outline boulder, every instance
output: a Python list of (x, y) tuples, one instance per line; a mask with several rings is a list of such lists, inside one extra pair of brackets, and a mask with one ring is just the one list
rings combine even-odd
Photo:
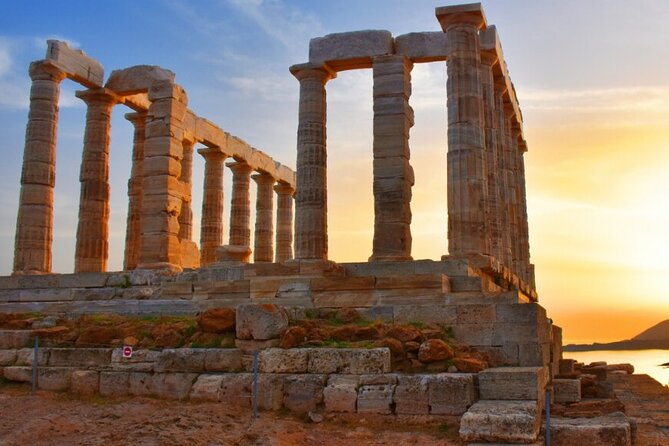
[(289, 323), (288, 316), (285, 310), (273, 304), (244, 304), (238, 306), (236, 313), (236, 334), (238, 339), (245, 340), (265, 340), (281, 338), (286, 331)]
[(457, 357), (453, 359), (453, 364), (457, 369), (458, 371), (466, 373), (477, 373), (487, 368), (488, 364), (484, 361), (474, 358), (459, 358)]
[(454, 351), (447, 343), (440, 339), (428, 339), (419, 346), (418, 359), (422, 362), (427, 363), (441, 361), (451, 359), (454, 355)]
[(234, 331), (236, 322), (236, 313), (234, 309), (228, 308), (212, 308), (205, 311), (198, 317), (197, 322), (201, 330), (206, 333), (223, 333), (231, 331)]
[(405, 343), (408, 342), (419, 342), (423, 339), (420, 330), (412, 326), (408, 325), (398, 325), (390, 328), (386, 333), (386, 337), (393, 338)]
[(300, 346), (307, 338), (307, 333), (306, 329), (300, 326), (294, 326), (289, 328), (283, 335), (279, 344), (281, 348), (287, 349)]

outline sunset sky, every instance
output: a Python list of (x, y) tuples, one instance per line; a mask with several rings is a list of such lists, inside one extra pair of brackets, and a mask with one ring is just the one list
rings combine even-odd
[[(496, 0), (483, 2), (489, 24), (496, 24), (525, 119), (527, 189), (531, 251), (540, 300), (556, 323), (564, 327), (566, 341), (608, 341), (631, 337), (669, 315), (669, 5), (666, 1)], [(177, 80), (188, 92), (190, 109), (294, 168), (299, 84), (288, 72), (289, 65), (308, 61), (308, 39), (330, 33), (367, 29), (386, 29), (397, 35), (411, 32), (440, 30), (433, 8), (458, 1), (356, 0), (317, 1), (263, 0), (30, 1), (7, 2), (0, 18), (0, 126), (4, 156), (0, 168), (0, 274), (11, 274), (20, 172), (30, 84), (27, 68), (30, 61), (43, 58), (48, 37), (68, 41), (102, 63), (107, 77), (112, 70), (139, 64), (159, 65), (176, 72)], [(344, 72), (328, 84), (328, 133), (330, 258), (337, 261), (364, 261), (371, 254), (373, 215), (371, 180), (372, 162), (372, 70)], [(437, 259), (446, 252), (446, 68), (444, 63), (416, 64), (412, 72), (415, 121), (410, 141), (416, 180), (412, 200), (414, 257)], [(73, 92), (83, 87), (65, 80), (61, 88), (54, 237), (54, 271), (72, 272), (79, 193), (78, 179), (86, 108)], [(112, 197), (110, 270), (121, 269), (133, 128), (122, 116), (129, 111), (120, 105), (113, 110), (111, 154)], [(197, 227), (200, 213), (203, 160), (195, 160), (194, 208)], [(230, 188), (228, 173), (226, 180), (227, 201)]]

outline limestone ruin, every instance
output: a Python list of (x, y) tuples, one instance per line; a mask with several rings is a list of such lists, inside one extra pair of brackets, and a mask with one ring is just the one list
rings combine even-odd
[[(40, 360), (42, 387), (84, 393), (145, 395), (212, 400), (249, 407), (253, 352), (259, 352), (260, 408), (275, 410), (408, 414), (461, 415), (460, 434), (464, 442), (538, 444), (546, 391), (566, 403), (582, 398), (574, 369), (561, 372), (561, 332), (538, 303), (530, 257), (523, 154), (527, 149), (520, 110), (495, 27), (487, 22), (480, 3), (436, 8), (436, 16), (444, 32), (417, 32), (393, 37), (389, 31), (362, 31), (332, 34), (311, 40), (308, 62), (290, 67), (300, 86), (296, 172), (189, 110), (186, 93), (169, 70), (140, 65), (113, 72), (105, 83), (100, 63), (60, 42), (50, 40), (46, 58), (30, 65), (32, 85), (16, 235), (14, 275), (0, 278), (0, 314), (38, 312), (56, 317), (103, 313), (138, 316), (206, 314), (214, 309), (226, 309), (236, 348), (138, 350), (136, 359), (124, 360), (118, 348), (78, 349), (49, 348)], [(368, 261), (338, 264), (328, 259), (327, 203), (326, 86), (340, 70), (373, 69), (374, 130), (373, 151), (374, 230), (373, 249)], [(437, 260), (413, 260), (411, 253), (411, 189), (415, 181), (410, 161), (409, 133), (414, 121), (410, 101), (413, 64), (446, 61), (448, 124), (448, 254)], [(81, 176), (81, 195), (74, 274), (51, 274), (51, 250), (59, 83), (67, 77), (89, 88), (77, 94), (88, 106)], [(128, 186), (129, 205), (124, 272), (107, 272), (109, 196), (108, 170), (110, 110), (119, 103), (134, 110), (126, 116), (135, 126), (132, 173)], [(290, 327), (352, 311), (360, 318), (386, 328), (365, 331), (376, 335), (394, 325), (438, 326), (407, 339), (358, 348), (326, 349), (306, 332), (287, 343)], [(36, 331), (0, 331), (1, 371), (9, 380), (30, 381), (24, 348)], [(207, 146), (198, 152), (206, 161), (200, 244), (192, 240), (191, 184), (194, 143)], [(485, 361), (453, 363), (447, 354), (435, 362), (419, 352), (443, 341), (446, 331), (458, 348), (485, 357)], [(228, 245), (224, 244), (222, 179), (227, 166), (233, 174)], [(249, 179), (257, 182), (255, 244), (251, 246)], [(624, 416), (610, 421), (621, 435), (611, 444), (630, 445), (630, 425)], [(413, 368), (411, 373), (397, 365), (398, 350)], [(274, 193), (278, 211), (273, 215)]]

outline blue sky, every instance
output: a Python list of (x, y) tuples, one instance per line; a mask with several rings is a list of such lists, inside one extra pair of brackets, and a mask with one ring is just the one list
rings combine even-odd
[[(599, 314), (603, 304), (621, 317), (640, 306), (639, 325), (660, 311), (668, 316), (665, 292), (669, 283), (668, 251), (669, 187), (666, 172), (669, 161), (669, 3), (661, 0), (566, 0), (562, 1), (496, 0), (483, 2), (489, 24), (496, 24), (525, 118), (525, 130), (530, 152), (526, 155), (532, 257), (537, 266), (538, 285), (543, 304), (563, 316), (578, 307), (585, 314)], [(287, 72), (290, 65), (307, 61), (309, 39), (330, 33), (366, 29), (387, 29), (395, 35), (418, 31), (439, 31), (433, 8), (457, 2), (440, 1), (358, 0), (320, 1), (261, 0), (29, 1), (6, 2), (0, 21), (0, 121), (4, 157), (0, 167), (0, 274), (11, 273), (14, 231), (29, 90), (28, 63), (43, 57), (47, 38), (65, 39), (102, 63), (107, 77), (112, 70), (139, 64), (159, 65), (172, 70), (188, 93), (190, 109), (290, 166), (294, 166), (299, 83)], [(328, 84), (328, 122), (331, 255), (335, 260), (365, 260), (371, 252), (371, 73), (367, 71), (344, 72)], [(411, 101), (417, 116), (411, 137), (412, 159), (416, 173), (413, 207), (414, 258), (437, 258), (446, 251), (445, 178), (446, 70), (444, 64), (420, 64), (413, 69), (414, 90)], [(83, 87), (64, 80), (61, 91), (54, 245), (54, 270), (62, 272), (72, 271), (79, 184), (78, 177), (86, 109), (73, 93)], [(110, 269), (120, 269), (124, 241), (127, 183), (133, 130), (122, 114), (130, 111), (121, 106), (114, 108), (111, 150), (112, 201)], [(199, 216), (202, 162), (196, 159), (194, 212)]]

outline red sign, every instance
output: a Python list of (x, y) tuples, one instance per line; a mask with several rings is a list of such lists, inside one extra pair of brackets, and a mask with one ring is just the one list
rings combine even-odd
[(131, 358), (133, 353), (133, 347), (131, 346), (124, 346), (122, 350), (122, 354), (124, 358)]

